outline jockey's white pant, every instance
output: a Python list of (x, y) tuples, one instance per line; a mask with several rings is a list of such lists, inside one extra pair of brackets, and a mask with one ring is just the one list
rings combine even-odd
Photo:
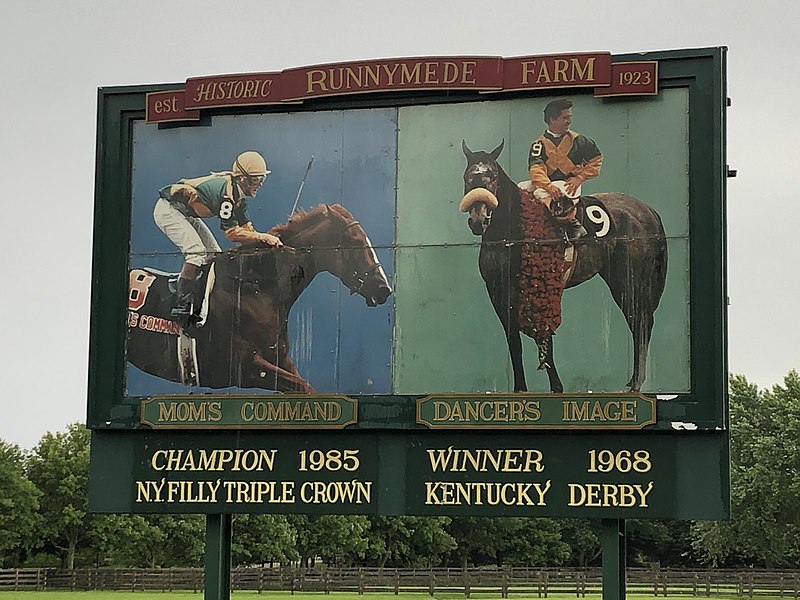
[(185, 262), (200, 267), (209, 262), (214, 254), (221, 252), (221, 248), (207, 225), (199, 218), (185, 215), (169, 202), (163, 198), (159, 198), (154, 206), (153, 217), (158, 228), (183, 252)]
[[(533, 197), (549, 205), (551, 198), (549, 193), (545, 190), (541, 188), (534, 188), (533, 184), (529, 181), (523, 181), (525, 182), (520, 182), (519, 187), (533, 192)], [(579, 186), (573, 194), (566, 193), (566, 181), (553, 181), (551, 184), (561, 190), (564, 194), (566, 196), (572, 200), (573, 204), (577, 204), (581, 195), (581, 186)]]

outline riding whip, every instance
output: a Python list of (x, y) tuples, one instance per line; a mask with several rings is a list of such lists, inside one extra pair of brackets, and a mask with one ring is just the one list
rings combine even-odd
[(305, 173), (301, 182), (289, 217), (293, 216), (296, 212), (301, 194), (309, 172), (313, 162), (314, 156), (312, 155), (308, 163)]

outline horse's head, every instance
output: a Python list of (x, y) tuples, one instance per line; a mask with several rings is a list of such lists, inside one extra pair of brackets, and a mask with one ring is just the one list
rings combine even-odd
[(293, 219), (285, 226), (280, 226), (278, 230), (284, 243), (290, 246), (305, 246), (319, 250), (318, 258), (324, 269), (339, 277), (352, 294), (358, 294), (365, 298), (367, 305), (373, 307), (386, 302), (392, 290), (383, 268), (367, 235), (356, 219), (340, 204), (320, 206)]
[(462, 149), (467, 159), (467, 166), (464, 173), (465, 193), (460, 205), (460, 211), (469, 213), (468, 224), (474, 235), (483, 235), (491, 223), (492, 213), (498, 206), (498, 189), (500, 180), (501, 170), (497, 160), (504, 146), (504, 141), (490, 153), (480, 151), (474, 152), (469, 149), (464, 140), (462, 140)]

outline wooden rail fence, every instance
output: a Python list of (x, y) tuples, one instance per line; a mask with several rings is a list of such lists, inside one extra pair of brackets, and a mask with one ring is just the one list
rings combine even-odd
[[(284, 568), (238, 568), (231, 570), (233, 590), (276, 591), (349, 592), (359, 594), (378, 592), (398, 594), (408, 592), (462, 594), (467, 598), (474, 594), (495, 594), (502, 598), (522, 594), (544, 598), (552, 594), (569, 594), (578, 597), (601, 593), (602, 577), (600, 569), (556, 568), (475, 568), (404, 569), (363, 567), (312, 569)], [(629, 593), (646, 594), (654, 597), (675, 596), (709, 597), (722, 595), (752, 598), (767, 595), (800, 600), (800, 571), (643, 569), (632, 568), (627, 570), (627, 585)], [(199, 568), (165, 569), (77, 569), (69, 571), (49, 569), (0, 569), (0, 592), (8, 590), (94, 590), (157, 591), (190, 590), (197, 592), (203, 590), (203, 571)]]

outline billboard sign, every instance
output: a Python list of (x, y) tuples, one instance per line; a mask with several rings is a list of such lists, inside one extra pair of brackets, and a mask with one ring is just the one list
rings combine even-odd
[[(165, 452), (182, 452), (211, 469), (223, 455), (296, 471), (280, 475), (301, 499), (313, 451), (333, 480), (358, 462), (362, 512), (435, 514), (451, 494), (523, 494), (521, 507), (548, 483), (552, 502), (543, 514), (590, 514), (595, 492), (620, 509), (633, 497), (649, 506), (674, 506), (674, 476), (661, 469), (657, 486), (649, 466), (681, 461), (676, 428), (719, 433), (701, 436), (720, 465), (726, 463), (724, 223), (724, 49), (617, 56), (604, 52), (520, 57), (433, 57), (375, 60), (254, 73), (189, 78), (183, 85), (100, 90), (89, 420), (97, 445), (129, 456), (134, 474), (115, 502), (98, 500), (98, 509), (186, 510), (183, 501), (163, 502), (154, 484)], [(470, 465), (504, 465), (479, 493), (451, 474), (433, 489), (435, 453), (451, 447)], [(534, 473), (567, 442), (576, 454), (565, 462), (584, 474), (622, 475), (613, 492), (575, 476), (516, 481), (514, 473)], [(220, 501), (231, 477), (197, 478), (174, 484), (171, 498), (207, 498), (186, 504), (235, 512), (247, 505)], [(402, 501), (376, 499), (389, 489), (374, 455), (383, 457), (390, 449), (403, 455), (394, 466), (431, 463), (419, 483), (403, 476)], [(495, 452), (477, 441), (499, 429), (519, 437)], [(726, 510), (718, 492), (697, 514), (718, 516)], [(274, 483), (248, 478), (258, 493), (276, 494)], [(312, 433), (327, 449), (317, 448), (296, 430), (341, 430)], [(267, 445), (244, 433), (252, 428), (270, 432)], [(321, 508), (333, 502), (257, 503)], [(724, 467), (710, 478), (724, 488)], [(210, 435), (201, 443), (191, 429)], [(98, 458), (98, 475), (110, 465)], [(661, 509), (639, 514), (669, 516)]]

